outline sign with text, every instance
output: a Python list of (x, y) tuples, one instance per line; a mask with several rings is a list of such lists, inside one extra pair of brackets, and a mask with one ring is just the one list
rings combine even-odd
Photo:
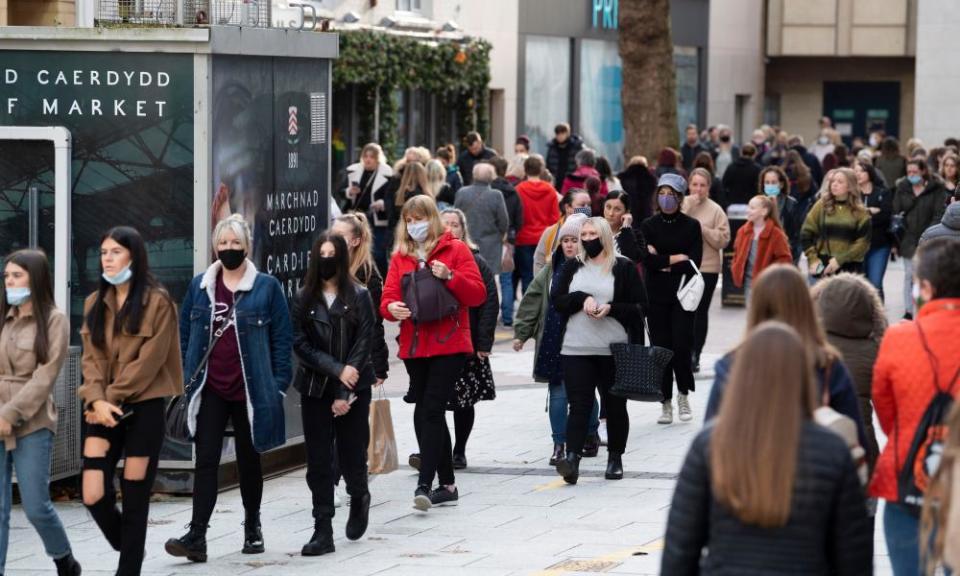
[(619, 0), (588, 0), (591, 12), (591, 22), (593, 28), (600, 28), (610, 30), (614, 30), (618, 29), (618, 18)]

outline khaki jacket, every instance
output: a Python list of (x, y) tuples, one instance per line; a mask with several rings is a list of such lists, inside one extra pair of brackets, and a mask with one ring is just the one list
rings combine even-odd
[[(129, 334), (124, 327), (118, 334), (113, 331), (117, 309), (116, 290), (111, 288), (105, 298), (106, 309), (105, 314), (106, 338), (104, 350), (97, 348), (93, 343), (89, 328), (85, 322), (80, 332), (83, 345), (82, 365), (83, 383), (79, 391), (85, 407), (97, 400), (105, 400), (117, 406), (158, 398), (179, 395), (183, 389), (183, 376), (176, 306), (162, 290), (151, 290), (147, 296), (140, 328), (138, 334)], [(86, 299), (84, 309), (85, 318), (96, 299), (96, 292)]]
[(700, 269), (702, 273), (721, 273), (722, 259), (721, 252), (730, 243), (731, 235), (729, 221), (722, 207), (712, 200), (706, 197), (701, 203), (694, 196), (686, 196), (683, 201), (682, 212), (700, 222), (703, 241), (703, 254)]
[(65, 315), (55, 308), (51, 309), (47, 323), (49, 344), (48, 361), (38, 366), (34, 348), (37, 330), (34, 316), (30, 313), (21, 315), (17, 313), (19, 307), (11, 307), (0, 332), (0, 416), (13, 426), (13, 435), (2, 438), (8, 452), (16, 447), (16, 439), (45, 428), (55, 433), (57, 422), (57, 410), (52, 397), (53, 389), (68, 350), (69, 324)]

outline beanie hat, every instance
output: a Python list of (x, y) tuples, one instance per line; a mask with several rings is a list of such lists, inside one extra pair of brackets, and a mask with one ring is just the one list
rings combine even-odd
[(567, 217), (557, 236), (558, 239), (569, 236), (579, 239), (580, 235), (580, 230), (587, 218), (584, 214), (578, 213), (574, 213)]
[(686, 179), (677, 174), (671, 173), (667, 173), (662, 175), (659, 179), (657, 186), (658, 189), (665, 186), (670, 188), (682, 195), (686, 193), (687, 185)]

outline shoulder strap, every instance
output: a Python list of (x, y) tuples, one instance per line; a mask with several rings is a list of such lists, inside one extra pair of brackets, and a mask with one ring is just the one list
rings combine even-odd
[(230, 326), (235, 324), (235, 315), (236, 307), (242, 297), (242, 293), (237, 293), (233, 303), (227, 311), (228, 321), (214, 332), (208, 345), (207, 350), (191, 376), (187, 386), (192, 386), (199, 376), (207, 364), (216, 344)]
[(925, 335), (918, 321), (915, 324), (919, 333), (921, 342), (926, 352), (932, 369), (934, 374), (934, 384), (938, 392), (952, 393), (953, 388), (960, 377), (960, 366), (957, 371), (951, 379), (946, 388), (942, 388), (940, 384), (939, 372), (939, 361), (930, 348)]

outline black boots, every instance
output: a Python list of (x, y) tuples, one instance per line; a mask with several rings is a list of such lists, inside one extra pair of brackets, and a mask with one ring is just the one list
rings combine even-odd
[(81, 566), (77, 560), (72, 555), (72, 553), (69, 553), (65, 556), (58, 559), (53, 559), (57, 568), (57, 576), (81, 576), (82, 571)]
[(244, 542), (242, 552), (244, 554), (256, 554), (263, 553), (265, 550), (261, 527), (259, 510), (256, 512), (247, 512), (245, 517), (244, 526)]
[(346, 537), (350, 540), (357, 540), (362, 537), (366, 530), (368, 525), (371, 497), (368, 491), (364, 496), (358, 498), (352, 497), (350, 501), (350, 511), (345, 531)]
[(167, 541), (165, 545), (165, 549), (168, 554), (177, 557), (184, 557), (193, 562), (198, 562), (202, 563), (207, 561), (206, 526), (191, 523), (187, 526), (189, 530), (186, 535), (179, 538), (172, 538)]
[(554, 444), (554, 447), (552, 455), (549, 461), (549, 466), (556, 466), (559, 461), (564, 458), (565, 452), (565, 445), (561, 443), (562, 444)]
[(601, 444), (599, 434), (589, 434), (585, 440), (582, 453), (582, 457), (586, 458), (597, 457), (599, 450)]
[(567, 452), (566, 457), (560, 460), (556, 465), (556, 469), (559, 475), (563, 477), (564, 481), (570, 484), (576, 484), (579, 477), (579, 467), (581, 459), (581, 456), (573, 452)]
[(623, 473), (622, 458), (620, 454), (608, 454), (608, 461), (605, 474), (605, 478), (609, 480), (619, 480), (623, 478)]
[[(335, 548), (332, 533), (332, 523), (331, 518), (315, 518), (315, 530), (309, 542), (304, 545), (301, 552), (302, 556), (318, 556), (334, 552)], [(351, 502), (351, 511), (353, 508), (353, 502)], [(369, 503), (369, 495), (367, 499)]]

